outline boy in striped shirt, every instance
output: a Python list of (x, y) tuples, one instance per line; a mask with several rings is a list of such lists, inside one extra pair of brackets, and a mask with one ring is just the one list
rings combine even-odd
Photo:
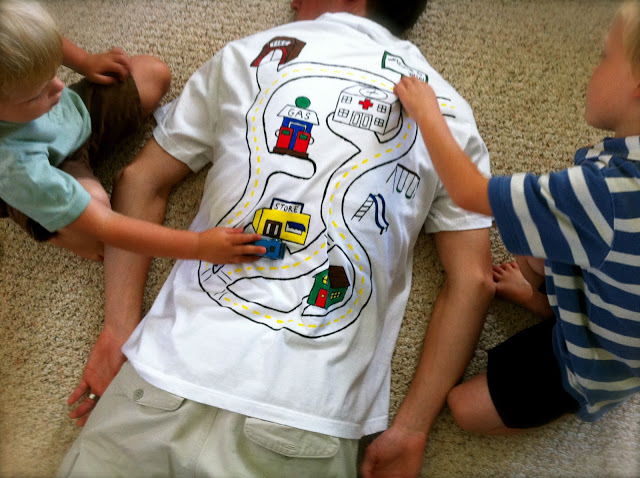
[[(518, 256), (517, 262), (495, 267), (496, 292), (550, 319), (525, 330), (490, 351), (487, 371), (450, 390), (447, 401), (458, 424), (467, 430), (493, 435), (543, 425), (567, 413), (577, 413), (582, 420), (593, 421), (640, 389), (640, 179), (640, 1), (624, 3), (616, 15), (606, 39), (603, 55), (587, 87), (585, 118), (590, 125), (616, 133), (595, 146), (578, 150), (573, 168), (544, 175), (518, 174), (488, 179), (482, 175), (455, 142), (442, 115), (431, 87), (413, 78), (403, 78), (395, 89), (406, 110), (417, 121), (434, 165), (452, 199), (465, 209), (493, 216), (507, 248)], [(544, 284), (546, 295), (538, 290)]]

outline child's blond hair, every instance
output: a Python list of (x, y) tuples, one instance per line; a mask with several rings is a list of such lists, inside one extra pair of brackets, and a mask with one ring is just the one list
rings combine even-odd
[(634, 74), (640, 74), (640, 0), (625, 1), (620, 7), (616, 15), (616, 19), (621, 19), (623, 26), (623, 43), (624, 51), (632, 67)]
[(62, 62), (62, 39), (54, 20), (46, 10), (37, 2), (21, 0), (0, 0), (0, 99), (6, 99), (18, 88), (26, 88), (35, 87), (52, 77)]

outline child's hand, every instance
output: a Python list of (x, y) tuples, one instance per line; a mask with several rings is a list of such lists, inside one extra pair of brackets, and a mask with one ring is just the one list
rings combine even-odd
[(420, 123), (422, 119), (434, 115), (440, 115), (440, 108), (435, 94), (430, 85), (412, 77), (404, 77), (399, 81), (394, 88), (394, 92), (398, 97), (407, 112), (416, 122)]
[(95, 83), (108, 85), (126, 79), (130, 73), (130, 63), (129, 58), (121, 48), (112, 48), (110, 51), (99, 54), (88, 54), (85, 59), (79, 71), (89, 80)]
[(198, 249), (198, 257), (202, 260), (215, 264), (229, 264), (255, 261), (262, 255), (266, 254), (266, 248), (261, 246), (257, 246), (250, 244), (262, 238), (259, 234), (245, 234), (241, 228), (232, 228), (216, 227), (200, 233)]

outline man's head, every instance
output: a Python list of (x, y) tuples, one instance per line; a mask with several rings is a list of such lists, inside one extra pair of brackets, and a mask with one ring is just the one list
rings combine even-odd
[[(34, 119), (49, 110), (57, 101), (61, 90), (60, 81), (55, 78), (55, 74), (62, 61), (62, 48), (61, 37), (54, 21), (44, 8), (36, 2), (20, 0), (0, 0), (0, 119), (22, 121)], [(14, 114), (23, 111), (18, 116)]]
[(331, 12), (346, 12), (370, 18), (385, 26), (395, 34), (398, 35), (413, 26), (426, 7), (428, 0), (404, 0), (400, 1), (388, 0), (292, 0), (291, 7), (296, 13), (295, 20), (312, 20), (324, 13)]
[(306, 20), (312, 20), (325, 13), (332, 12), (346, 12), (365, 17), (367, 0), (291, 0), (291, 7), (295, 12), (295, 19), (299, 21)]
[(400, 1), (394, 0), (366, 0), (367, 6), (367, 17), (383, 25), (396, 35), (400, 35), (414, 25), (427, 6), (427, 0), (404, 0)]

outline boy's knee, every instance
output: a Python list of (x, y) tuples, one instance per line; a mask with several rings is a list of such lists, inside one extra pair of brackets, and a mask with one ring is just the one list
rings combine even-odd
[(83, 185), (91, 195), (91, 199), (93, 199), (97, 201), (111, 209), (111, 200), (108, 194), (100, 184), (96, 185), (90, 184), (83, 184)]
[(470, 416), (467, 396), (459, 385), (450, 390), (447, 396), (447, 404), (455, 422), (460, 428), (469, 431)]
[(142, 55), (131, 58), (131, 72), (133, 76), (140, 95), (141, 104), (145, 112), (150, 113), (157, 107), (161, 99), (168, 90), (171, 82), (171, 73), (168, 65), (156, 57), (146, 55)]
[(104, 189), (100, 188), (96, 188), (96, 190), (92, 192), (91, 193), (92, 198), (100, 202), (106, 206), (110, 209), (111, 209), (111, 204), (109, 195), (108, 195)]
[(77, 178), (80, 183), (89, 193), (92, 199), (99, 202), (107, 207), (111, 209), (111, 204), (109, 195), (101, 184), (97, 179)]
[(482, 425), (483, 421), (479, 412), (476, 398), (463, 385), (452, 388), (447, 397), (447, 403), (456, 424), (461, 428), (466, 431), (477, 433), (485, 433), (486, 431)]
[(171, 82), (171, 72), (167, 64), (163, 61), (156, 57), (149, 57), (149, 65), (148, 67), (154, 78), (158, 87), (161, 92), (161, 96), (165, 94), (168, 90)]

